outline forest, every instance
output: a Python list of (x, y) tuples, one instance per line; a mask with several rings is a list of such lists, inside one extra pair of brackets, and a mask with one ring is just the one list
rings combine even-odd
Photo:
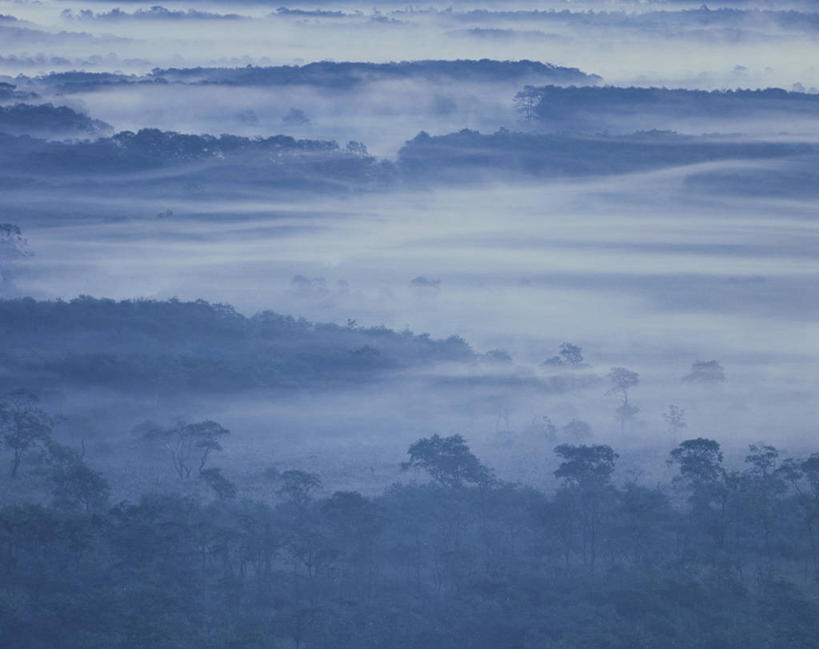
[(0, 0), (0, 649), (819, 649), (819, 264), (819, 53), (817, 0), (607, 0), (303, 1), (281, 5), (265, 0)]
[(650, 485), (617, 476), (617, 451), (606, 445), (560, 444), (552, 450), (559, 463), (549, 493), (496, 478), (460, 435), (426, 437), (410, 445), (399, 470), (408, 477), (375, 495), (324, 489), (320, 473), (272, 467), (250, 479), (207, 464), (229, 442), (231, 432), (215, 422), (178, 423), (166, 428), (146, 422), (135, 430), (163, 461), (149, 471), (167, 470), (177, 475), (178, 487), (112, 503), (109, 481), (80, 450), (56, 443), (49, 434), (57, 419), (42, 409), (33, 393), (14, 390), (3, 398), (4, 484), (28, 496), (0, 510), (0, 558), (4, 577), (0, 596), (0, 642), (11, 649), (123, 647), (477, 647), (609, 648), (690, 647), (814, 647), (819, 617), (815, 598), (819, 569), (816, 522), (819, 515), (819, 454), (786, 459), (770, 444), (751, 444), (742, 463), (727, 467), (718, 441), (701, 438), (683, 440), (666, 458), (674, 476), (668, 484)]

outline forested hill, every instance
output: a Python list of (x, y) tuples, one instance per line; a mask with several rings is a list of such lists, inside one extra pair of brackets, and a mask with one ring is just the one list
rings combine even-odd
[(570, 86), (547, 85), (542, 87), (526, 86), (516, 95), (516, 102), (526, 117), (535, 121), (539, 127), (554, 131), (584, 131), (599, 132), (608, 128), (617, 133), (636, 129), (673, 128), (677, 125), (689, 126), (696, 120), (700, 120), (699, 126), (725, 132), (726, 125), (733, 130), (743, 130), (748, 127), (741, 122), (731, 124), (729, 120), (774, 120), (784, 128), (794, 128), (790, 120), (814, 120), (819, 114), (819, 94), (789, 91), (779, 88), (722, 90), (712, 91), (657, 87)]
[(8, 106), (0, 106), (0, 132), (15, 135), (27, 134), (42, 137), (92, 137), (106, 134), (112, 130), (110, 126), (102, 121), (93, 119), (66, 106), (55, 106), (49, 103), (41, 104), (16, 103)]
[[(344, 148), (329, 140), (297, 139), (284, 135), (256, 138), (227, 135), (195, 135), (155, 129), (143, 129), (136, 132), (124, 131), (108, 137), (82, 141), (54, 141), (0, 133), (0, 180), (12, 187), (29, 183), (47, 184), (77, 182), (84, 191), (120, 192), (123, 185), (132, 192), (136, 182), (146, 192), (150, 188), (169, 188), (186, 196), (208, 192), (221, 195), (238, 188), (274, 188), (288, 192), (311, 191), (348, 191), (352, 186), (359, 189), (384, 185), (392, 176), (392, 166), (372, 158), (362, 144), (350, 141)], [(141, 174), (146, 171), (156, 171), (174, 169), (174, 174)]]
[(431, 136), (425, 132), (420, 133), (399, 151), (399, 166), (403, 178), (433, 182), (467, 182), (488, 177), (503, 178), (590, 176), (600, 174), (616, 174), (723, 160), (760, 159), (804, 155), (816, 150), (810, 144), (768, 142), (744, 142), (721, 138), (693, 137), (662, 131), (636, 132), (625, 136), (546, 134), (512, 132), (502, 129), (490, 134), (465, 129), (459, 132), (438, 136)]
[(73, 92), (127, 84), (215, 84), (237, 86), (286, 86), (301, 85), (337, 90), (356, 87), (369, 82), (396, 80), (475, 82), (486, 83), (501, 81), (568, 84), (596, 83), (601, 79), (597, 75), (587, 74), (576, 68), (564, 67), (529, 60), (501, 61), (484, 59), (480, 60), (426, 60), (380, 63), (358, 62), (315, 62), (300, 66), (262, 66), (175, 68), (157, 69), (146, 75), (133, 75), (110, 73), (68, 72), (54, 73), (36, 78), (23, 77), (17, 80), (22, 84)]
[(466, 362), (477, 358), (469, 346), (456, 336), (443, 340), (377, 327), (368, 328), (315, 323), (267, 311), (246, 318), (229, 306), (197, 302), (135, 300), (121, 302), (83, 297), (69, 301), (37, 301), (30, 298), (0, 301), (0, 332), (5, 342), (1, 356), (3, 369), (0, 378), (4, 385), (60, 386), (96, 385), (137, 392), (172, 391), (193, 389), (229, 391), (251, 388), (307, 388), (366, 381), (390, 371), (448, 361)]

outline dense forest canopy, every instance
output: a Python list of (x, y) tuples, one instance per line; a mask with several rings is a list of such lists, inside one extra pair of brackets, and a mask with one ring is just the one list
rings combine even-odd
[[(495, 479), (460, 436), (425, 438), (412, 445), (403, 470), (421, 472), (372, 499), (352, 491), (324, 492), (320, 475), (298, 470), (268, 470), (264, 476), (266, 498), (248, 499), (219, 467), (205, 468), (208, 450), (219, 451), (229, 433), (214, 422), (183, 424), (165, 431), (143, 427), (145, 439), (160, 440), (172, 456), (180, 485), (196, 481), (211, 495), (148, 494), (132, 502), (108, 503), (109, 482), (79, 453), (48, 440), (49, 421), (31, 396), (12, 393), (3, 400), (4, 446), (19, 451), (22, 435), (31, 440), (24, 452), (41, 458), (27, 466), (26, 498), (0, 508), (4, 586), (0, 603), (0, 639), (11, 648), (68, 647), (274, 647), (290, 645), (484, 647), (506, 646), (648, 648), (662, 646), (764, 648), (774, 644), (807, 649), (814, 646), (819, 612), (813, 595), (819, 573), (814, 524), (819, 504), (819, 455), (784, 459), (772, 445), (751, 445), (741, 470), (726, 470), (718, 441), (697, 438), (684, 441), (668, 456), (675, 473), (672, 484), (655, 487), (613, 479), (618, 454), (606, 445), (558, 445), (557, 489), (549, 494)], [(15, 414), (23, 410), (39, 427), (15, 428)]]

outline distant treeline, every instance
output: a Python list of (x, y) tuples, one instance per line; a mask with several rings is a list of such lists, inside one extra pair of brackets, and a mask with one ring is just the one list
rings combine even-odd
[[(40, 183), (65, 182), (65, 178), (75, 178), (85, 190), (116, 191), (117, 182), (126, 184), (131, 192), (137, 187), (163, 187), (182, 192), (189, 196), (208, 191), (217, 193), (237, 187), (252, 186), (298, 191), (345, 191), (353, 185), (358, 189), (385, 184), (394, 176), (392, 165), (376, 161), (361, 143), (351, 142), (343, 149), (335, 141), (296, 139), (285, 135), (251, 138), (227, 135), (191, 135), (154, 129), (143, 129), (137, 132), (124, 131), (109, 137), (78, 141), (56, 141), (0, 134), (0, 178), (6, 179), (7, 186), (24, 186), (33, 179)], [(121, 176), (135, 171), (174, 169), (174, 174), (133, 177)]]
[(77, 173), (90, 172), (117, 172), (171, 166), (197, 161), (249, 154), (269, 155), (282, 152), (323, 153), (339, 151), (338, 144), (332, 141), (296, 139), (282, 134), (261, 139), (227, 135), (192, 135), (155, 129), (143, 129), (137, 132), (123, 131), (110, 137), (79, 141), (57, 142), (24, 137), (3, 137), (3, 147), (0, 151), (0, 161), (10, 164), (12, 159), (16, 159), (15, 169), (19, 171), (40, 168), (44, 171)]
[[(8, 649), (277, 649), (281, 648), (532, 649), (815, 649), (819, 630), (819, 530), (819, 456), (783, 459), (772, 445), (751, 445), (742, 470), (726, 469), (718, 442), (700, 438), (683, 441), (667, 458), (675, 473), (672, 486), (656, 487), (612, 480), (618, 454), (608, 446), (563, 445), (556, 447), (558, 489), (552, 494), (496, 480), (459, 436), (424, 438), (411, 445), (403, 468), (433, 481), (396, 485), (374, 499), (353, 491), (323, 493), (320, 476), (300, 470), (270, 470), (254, 477), (256, 500), (244, 499), (229, 475), (216, 467), (197, 469), (177, 450), (197, 439), (215, 449), (228, 432), (213, 421), (164, 429), (146, 424), (142, 433), (176, 455), (180, 490), (110, 505), (110, 483), (77, 451), (47, 441), (39, 463), (3, 484), (27, 489), (26, 496), (0, 510), (0, 645)], [(190, 484), (202, 485), (197, 495), (182, 495)]]
[[(445, 23), (494, 24), (500, 22), (540, 23), (545, 26), (636, 29), (643, 33), (662, 32), (663, 36), (686, 35), (709, 29), (730, 29), (752, 33), (773, 27), (801, 32), (819, 29), (819, 14), (807, 10), (751, 8), (721, 7), (712, 9), (704, 5), (694, 9), (639, 11), (620, 11), (592, 10), (578, 11), (550, 9), (544, 10), (517, 10), (467, 9), (460, 11), (432, 9), (388, 9), (372, 12), (328, 10), (279, 7), (270, 16), (336, 20), (343, 19), (374, 20), (413, 24), (414, 19), (434, 17)], [(75, 12), (69, 9), (62, 13), (62, 18), (85, 20), (235, 20), (252, 18), (233, 13), (225, 14), (190, 9), (185, 11), (168, 9), (159, 5), (147, 9), (139, 9), (129, 13), (118, 9), (96, 13), (86, 9)]]
[[(664, 36), (671, 36), (675, 34), (674, 28), (687, 28), (681, 35), (688, 33), (692, 30), (718, 27), (764, 31), (764, 27), (775, 27), (801, 31), (809, 31), (819, 28), (819, 13), (803, 10), (783, 9), (720, 7), (712, 8), (703, 5), (698, 8), (685, 8), (677, 10), (623, 11), (589, 10), (585, 11), (557, 10), (515, 10), (511, 11), (484, 9), (476, 9), (459, 12), (439, 12), (443, 18), (465, 22), (495, 22), (499, 20), (514, 20), (593, 28), (632, 28), (644, 32), (661, 31)], [(810, 3), (804, 3), (806, 10)]]
[(819, 95), (799, 92), (789, 92), (781, 89), (705, 91), (699, 90), (631, 87), (563, 87), (549, 85), (544, 87), (528, 86), (517, 94), (516, 103), (524, 117), (539, 120), (542, 124), (555, 130), (594, 129), (598, 132), (606, 128), (630, 125), (632, 130), (637, 123), (650, 127), (656, 123), (652, 120), (675, 118), (679, 120), (687, 118), (701, 120), (703, 130), (710, 128), (708, 118), (717, 119), (752, 117), (806, 117), (814, 119), (819, 115)]
[(194, 390), (233, 391), (256, 388), (318, 388), (371, 381), (390, 371), (448, 361), (475, 361), (476, 355), (461, 338), (454, 336), (444, 340), (378, 327), (341, 326), (315, 323), (267, 311), (249, 318), (224, 305), (195, 302), (137, 300), (120, 302), (85, 297), (66, 302), (37, 301), (30, 298), (0, 301), (0, 335), (6, 341), (0, 355), (0, 384), (23, 383), (27, 386), (94, 386), (145, 394)]
[[(456, 133), (434, 137), (422, 132), (399, 151), (399, 165), (404, 177), (432, 181), (452, 181), (465, 180), (471, 171), (473, 180), (534, 176), (578, 176), (625, 173), (651, 169), (729, 159), (760, 159), (799, 155), (814, 152), (813, 145), (782, 143), (745, 143), (718, 138), (680, 136), (672, 132), (650, 131), (625, 136), (518, 133), (502, 130), (489, 135), (466, 129)], [(474, 175), (476, 171), (483, 171), (484, 175)]]
[(107, 86), (127, 84), (211, 84), (241, 86), (290, 86), (299, 85), (341, 90), (355, 88), (365, 83), (394, 80), (440, 81), (457, 83), (534, 82), (569, 84), (596, 83), (601, 77), (584, 73), (576, 68), (562, 67), (530, 60), (504, 61), (483, 59), (479, 60), (428, 60), (382, 63), (356, 62), (319, 62), (298, 66), (264, 66), (156, 69), (144, 76), (111, 73), (71, 72), (54, 73), (34, 78), (19, 77), (18, 83), (65, 92), (83, 92)]
[[(85, 190), (114, 191), (125, 182), (131, 192), (137, 187), (163, 187), (189, 195), (217, 193), (248, 187), (302, 191), (339, 191), (381, 189), (423, 183), (458, 183), (479, 181), (485, 176), (495, 179), (581, 176), (625, 173), (712, 161), (795, 157), (815, 152), (815, 145), (779, 142), (742, 142), (727, 138), (689, 137), (661, 131), (640, 132), (625, 136), (522, 133), (502, 129), (489, 135), (470, 130), (434, 137), (422, 132), (399, 150), (397, 163), (371, 157), (362, 143), (350, 142), (343, 148), (333, 141), (295, 139), (284, 135), (263, 138), (199, 135), (144, 129), (136, 133), (127, 131), (96, 140), (63, 142), (0, 134), (0, 177), (9, 187), (31, 181), (49, 183), (74, 178)], [(126, 175), (151, 169), (174, 170), (174, 174)]]
[(109, 11), (96, 13), (88, 9), (79, 10), (75, 13), (72, 9), (67, 9), (61, 12), (61, 18), (69, 20), (94, 20), (115, 22), (125, 20), (166, 20), (170, 21), (191, 20), (225, 20), (232, 21), (249, 19), (249, 17), (239, 15), (234, 13), (226, 14), (191, 9), (185, 10), (172, 10), (155, 4), (148, 9), (138, 9), (131, 13), (115, 8)]
[[(66, 106), (55, 106), (49, 103), (37, 105), (17, 103), (9, 106), (0, 106), (0, 134), (23, 135), (30, 135), (42, 137), (88, 136), (96, 136), (105, 134), (113, 130), (111, 126), (99, 120), (93, 119)], [(0, 100), (6, 91), (10, 97), (14, 94), (12, 90), (7, 90), (0, 86)]]

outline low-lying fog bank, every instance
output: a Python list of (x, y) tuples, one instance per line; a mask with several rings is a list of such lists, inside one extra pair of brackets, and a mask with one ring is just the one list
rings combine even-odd
[[(125, 416), (108, 428), (104, 413), (84, 433), (71, 424), (72, 433), (102, 443), (113, 430), (116, 440), (141, 418), (211, 417), (236, 430), (236, 446), (224, 456), (252, 462), (259, 448), (263, 456), (281, 454), (297, 465), (316, 453), (338, 465), (339, 486), (355, 480), (366, 454), (385, 483), (393, 479), (395, 466), (378, 464), (418, 436), (435, 432), (460, 432), (509, 479), (543, 480), (545, 455), (556, 439), (612, 443), (628, 458), (666, 452), (677, 435), (719, 437), (728, 452), (765, 438), (795, 453), (807, 446), (814, 431), (817, 351), (813, 341), (816, 230), (810, 202), (752, 199), (695, 191), (686, 180), (693, 171), (684, 169), (547, 184), (509, 183), (414, 193), (315, 198), (306, 202), (244, 201), (163, 203), (155, 198), (90, 203), (68, 193), (62, 210), (92, 218), (88, 224), (33, 222), (22, 230), (32, 255), (5, 262), (5, 294), (69, 299), (82, 294), (115, 298), (198, 299), (229, 303), (248, 316), (265, 309), (353, 327), (383, 326), (430, 333), (434, 339), (460, 335), (483, 360), (459, 366), (446, 363), (408, 369), (390, 366), (375, 382), (289, 396), (239, 381), (235, 393), (210, 396), (204, 388), (187, 387), (176, 400), (163, 390), (141, 396), (106, 395)], [(606, 374), (620, 365), (640, 374), (630, 399), (640, 410), (621, 428)], [(329, 354), (302, 341), (297, 352), (379, 367), (378, 344), (359, 342)], [(72, 405), (72, 393), (90, 389), (69, 374), (51, 396), (72, 419), (94, 411), (94, 392)], [(565, 341), (580, 345), (588, 368), (544, 364)], [(715, 360), (725, 369), (726, 382), (684, 382), (696, 362)], [(688, 428), (673, 434), (663, 416), (671, 403), (685, 410)], [(552, 438), (544, 432), (544, 415), (561, 430), (575, 420), (589, 422), (590, 432), (569, 428)], [(724, 167), (707, 165), (693, 170), (706, 176)], [(222, 352), (232, 359), (235, 351), (228, 340)], [(106, 222), (109, 209), (120, 215)]]

